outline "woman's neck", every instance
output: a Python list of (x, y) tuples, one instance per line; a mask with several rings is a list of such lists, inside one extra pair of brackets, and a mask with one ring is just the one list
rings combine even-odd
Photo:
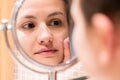
[(88, 80), (120, 80), (120, 76), (116, 77), (117, 76), (111, 76), (107, 77), (103, 76), (104, 77), (98, 77), (95, 76), (90, 78), (86, 79)]

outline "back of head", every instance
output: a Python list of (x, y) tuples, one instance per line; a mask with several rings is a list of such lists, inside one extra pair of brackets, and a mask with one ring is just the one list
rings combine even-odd
[(91, 19), (92, 16), (96, 13), (102, 13), (109, 17), (113, 20), (116, 19), (116, 16), (118, 20), (120, 17), (120, 0), (81, 0), (81, 5), (83, 12), (85, 16), (86, 21), (90, 23)]

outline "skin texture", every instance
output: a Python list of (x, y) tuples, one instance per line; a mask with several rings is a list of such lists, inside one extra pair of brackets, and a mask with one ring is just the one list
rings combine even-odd
[(120, 31), (120, 27), (118, 27), (120, 24), (118, 23), (119, 21), (115, 23), (112, 21), (111, 20), (109, 17), (102, 13), (95, 13), (91, 18), (91, 25), (87, 24), (86, 20), (85, 20), (83, 12), (81, 8), (81, 5), (79, 4), (81, 0), (72, 0), (71, 9), (71, 15), (74, 22), (74, 27), (72, 35), (72, 39), (74, 50), (75, 48), (75, 53), (77, 54), (78, 58), (82, 64), (83, 64), (85, 69), (89, 76), (90, 76), (91, 80), (120, 80), (120, 75), (119, 77), (120, 71), (120, 36), (119, 38)]
[(65, 8), (64, 3), (62, 0), (35, 0), (37, 1), (31, 0), (26, 0), (20, 9), (17, 16), (17, 21), (16, 26), (18, 38), (20, 42), (20, 43), (24, 50), (27, 54), (29, 56), (36, 61), (43, 64), (50, 65), (56, 65), (60, 63), (69, 59), (70, 58), (70, 54), (69, 49), (68, 40), (66, 39), (68, 35), (68, 25), (67, 21)]

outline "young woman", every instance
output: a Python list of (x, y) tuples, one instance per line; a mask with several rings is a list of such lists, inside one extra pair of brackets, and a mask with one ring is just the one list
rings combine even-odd
[(78, 56), (78, 58), (83, 64), (85, 69), (89, 75), (90, 76), (90, 80), (120, 80), (120, 75), (119, 77), (120, 71), (120, 35), (119, 37), (120, 31), (120, 1), (118, 0), (72, 0), (71, 12), (72, 18), (74, 22), (75, 25), (74, 26), (73, 34), (72, 38), (75, 51)]
[(66, 2), (63, 0), (35, 0), (37, 1), (31, 0), (25, 0), (23, 4), (18, 13), (16, 21), (16, 27), (18, 38), (19, 41), (21, 45), (24, 50), (31, 58), (40, 63), (50, 65), (56, 65), (64, 61), (69, 59), (70, 57), (69, 47), (68, 44), (67, 39), (64, 44), (64, 40), (68, 37), (68, 23), (66, 7)]

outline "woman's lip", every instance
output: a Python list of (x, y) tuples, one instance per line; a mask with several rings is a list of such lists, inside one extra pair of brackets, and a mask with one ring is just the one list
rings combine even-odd
[(58, 51), (57, 49), (42, 49), (38, 51), (34, 54), (52, 54)]

